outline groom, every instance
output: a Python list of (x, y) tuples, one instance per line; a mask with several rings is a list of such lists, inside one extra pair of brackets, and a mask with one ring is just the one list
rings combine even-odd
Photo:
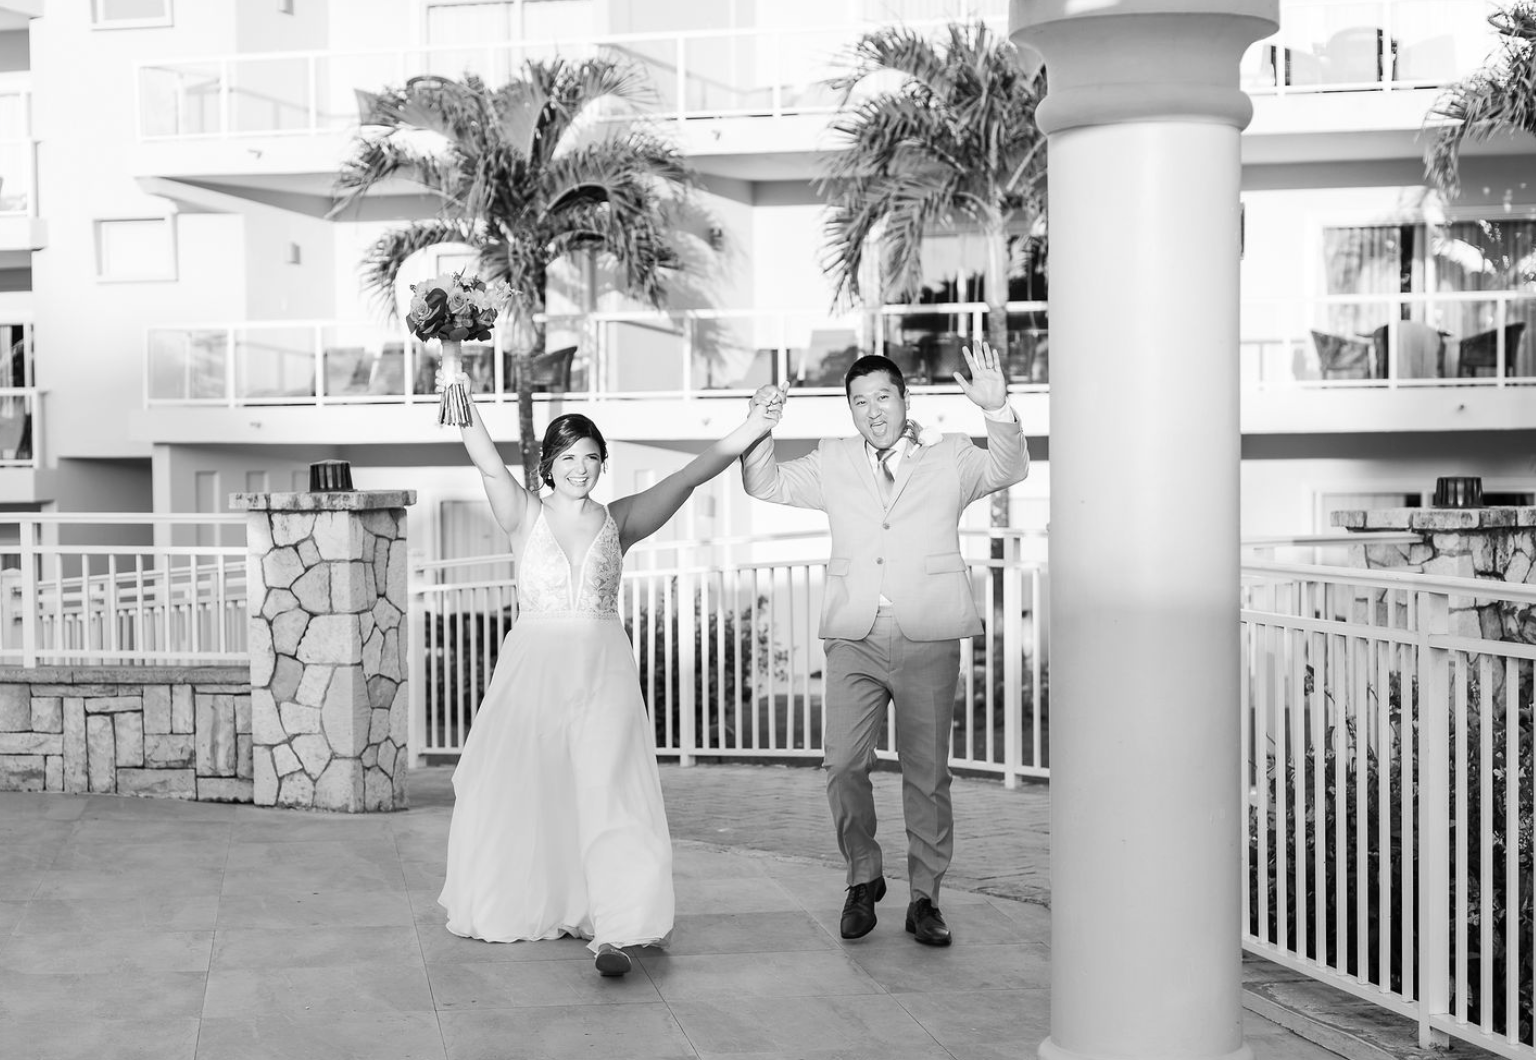
[[(1029, 460), (1021, 425), (1007, 402), (1006, 382), (995, 352), (985, 345), (963, 353), (972, 378), (954, 375), (964, 394), (984, 412), (989, 448), (977, 448), (965, 434), (923, 431), (907, 419), (905, 379), (897, 365), (882, 356), (862, 356), (846, 372), (845, 391), (858, 438), (823, 439), (813, 453), (778, 464), (771, 433), (741, 456), (745, 489), (754, 498), (827, 512), (832, 541), (820, 627), (826, 654), (825, 759), (829, 803), (847, 868), (848, 889), (840, 926), (843, 939), (861, 938), (876, 926), (875, 904), (886, 892), (869, 774), (888, 703), (894, 701), (911, 892), (905, 927), (921, 944), (949, 946), (951, 935), (936, 902), (953, 850), (949, 755), (962, 638), (983, 632), (958, 534), (960, 514), (973, 501), (1025, 479)], [(785, 391), (766, 385), (752, 399), (761, 405), (784, 401)]]

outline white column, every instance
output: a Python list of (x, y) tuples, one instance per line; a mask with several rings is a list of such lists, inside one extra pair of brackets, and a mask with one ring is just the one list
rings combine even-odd
[(1178, 0), (1122, 0), (1095, 6), (1076, 0), (1012, 0), (1012, 37), (1045, 57), (1051, 87), (1036, 116), (1049, 137), (1051, 389), (1052, 1031), (1039, 1053), (1046, 1060), (1176, 1057), (1186, 1060), (1252, 1057), (1241, 1030), (1238, 541), (1240, 435), (1238, 378), (1239, 138), (1252, 106), (1237, 84), (1243, 48), (1276, 28), (1277, 0), (1184, 0), (1201, 13), (1172, 10)]

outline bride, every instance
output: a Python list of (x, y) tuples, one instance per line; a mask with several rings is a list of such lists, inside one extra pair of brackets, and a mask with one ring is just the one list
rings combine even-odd
[(754, 405), (746, 421), (679, 470), (643, 492), (602, 505), (590, 497), (606, 467), (607, 445), (594, 423), (578, 413), (553, 419), (543, 439), (539, 475), (548, 495), (523, 489), (505, 466), (474, 406), (460, 434), (482, 480), (494, 516), (516, 554), (519, 614), (508, 634), (453, 777), (455, 797), (441, 905), (447, 909), (447, 929), (460, 936), (501, 943), (572, 935), (590, 940), (597, 970), (604, 976), (621, 976), (631, 969), (625, 946), (666, 945), (673, 927), (672, 851), (658, 775), (653, 728), (645, 709), (630, 643), (616, 609), (624, 552), (672, 518), (694, 488), (714, 477), (767, 432), (780, 415), (779, 405)]

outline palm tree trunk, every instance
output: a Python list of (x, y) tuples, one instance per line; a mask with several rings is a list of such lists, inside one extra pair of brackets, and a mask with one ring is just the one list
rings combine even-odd
[(533, 493), (542, 486), (538, 474), (539, 456), (538, 443), (534, 431), (532, 391), (532, 350), (526, 348), (514, 354), (520, 447), (524, 487)]
[(1008, 332), (1006, 304), (1008, 300), (1008, 259), (1006, 230), (1000, 227), (985, 231), (986, 262), (984, 280), (987, 309), (986, 340), (1002, 361), (1006, 373), (1008, 346)]

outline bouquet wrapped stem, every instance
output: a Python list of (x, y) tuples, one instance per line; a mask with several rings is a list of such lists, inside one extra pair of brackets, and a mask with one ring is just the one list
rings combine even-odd
[(456, 340), (442, 339), (441, 344), (441, 367), (443, 386), (440, 398), (437, 423), (441, 426), (467, 426), (471, 423), (470, 399), (464, 385), (457, 380), (462, 370), (462, 343)]

